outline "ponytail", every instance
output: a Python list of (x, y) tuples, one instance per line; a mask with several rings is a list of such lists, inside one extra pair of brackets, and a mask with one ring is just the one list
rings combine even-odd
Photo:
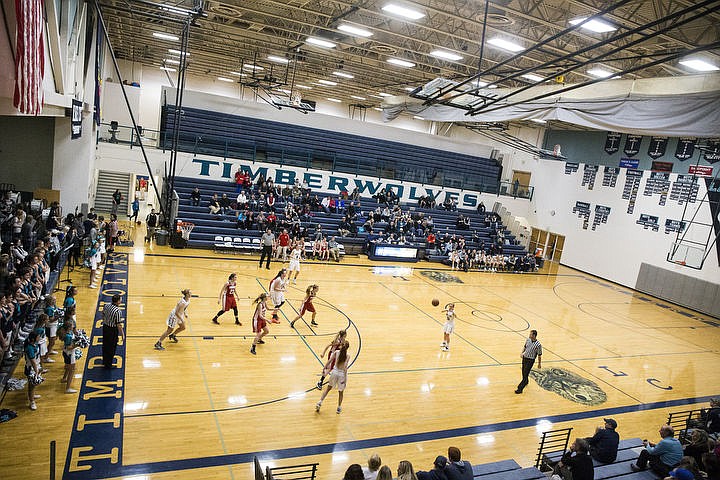
[(251, 303), (255, 304), (259, 304), (262, 300), (263, 302), (267, 297), (268, 296), (264, 293), (262, 293)]
[(346, 339), (342, 345), (340, 351), (339, 356), (338, 354), (337, 364), (343, 364), (346, 362), (347, 358), (347, 352), (349, 347), (349, 343)]
[(185, 289), (181, 291), (181, 295), (182, 294), (184, 298), (190, 291), (189, 289)]

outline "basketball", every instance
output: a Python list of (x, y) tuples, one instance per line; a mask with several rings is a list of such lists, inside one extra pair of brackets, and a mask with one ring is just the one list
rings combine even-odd
[(435, 299), (432, 300), (432, 305), (436, 307), (437, 306), (438, 306), (440, 302), (439, 301), (439, 300), (435, 298)]

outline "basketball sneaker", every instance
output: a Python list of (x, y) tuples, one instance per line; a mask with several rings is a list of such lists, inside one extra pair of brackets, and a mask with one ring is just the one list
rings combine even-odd
[(213, 323), (219, 325), (219, 323), (216, 317), (215, 316), (212, 320)]
[(242, 323), (238, 320), (236, 318), (235, 323), (237, 325), (242, 326)]
[(317, 324), (314, 320), (311, 320), (311, 325), (314, 326), (318, 326), (318, 322)]
[(254, 355), (256, 355), (255, 345), (253, 345), (250, 350), (250, 353)]
[(165, 349), (160, 342), (156, 342), (156, 344), (154, 346), (155, 349), (158, 350), (165, 350)]
[(318, 402), (315, 407), (315, 411), (318, 412), (319, 412), (322, 404), (321, 402)]
[(171, 334), (167, 337), (174, 343), (178, 343), (179, 341), (177, 337), (173, 334)]
[(322, 390), (322, 385), (323, 385), (322, 381), (320, 381), (316, 384), (316, 388), (319, 390)]
[(341, 407), (337, 407), (336, 412), (338, 414), (340, 414), (342, 410)]

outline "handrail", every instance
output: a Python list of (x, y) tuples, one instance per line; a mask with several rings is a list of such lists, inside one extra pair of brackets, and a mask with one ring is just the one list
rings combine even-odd
[(550, 452), (562, 451), (566, 451), (569, 443), (570, 433), (572, 431), (572, 427), (568, 428), (543, 432), (539, 445), (537, 456), (536, 458), (535, 467), (542, 470), (542, 467), (547, 467), (545, 455)]

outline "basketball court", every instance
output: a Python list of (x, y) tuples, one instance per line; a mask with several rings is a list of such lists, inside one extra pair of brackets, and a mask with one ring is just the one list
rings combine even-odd
[[(669, 412), (706, 404), (709, 396), (717, 395), (720, 375), (716, 368), (720, 331), (716, 320), (571, 269), (551, 265), (537, 274), (457, 272), (436, 264), (384, 264), (350, 256), (339, 263), (303, 262), (298, 284), (289, 286), (279, 325), (272, 325), (256, 356), (250, 355), (252, 300), (265, 291), (282, 264), (274, 261), (270, 270), (258, 267), (256, 256), (214, 254), (205, 250), (142, 247), (142, 228), (137, 228), (134, 247), (121, 247), (109, 258), (101, 291), (84, 288), (88, 273), (74, 272), (71, 276), (80, 287), (78, 325), (90, 332), (98, 301), (125, 290), (126, 342), (119, 347), (118, 368), (109, 372), (97, 367), (90, 350), (80, 361), (76, 383), (81, 395), (65, 395), (59, 380), (63, 364), (50, 364), (36, 415), (22, 415), (2, 427), (5, 438), (16, 438), (20, 455), (0, 457), (2, 479), (25, 479), (30, 467), (40, 479), (49, 469), (49, 442), (57, 441), (56, 469), (68, 478), (250, 478), (254, 454), (265, 467), (319, 462), (318, 479), (341, 478), (349, 463), (364, 463), (374, 451), (394, 470), (400, 460), (409, 459), (417, 469), (431, 469), (433, 458), (455, 444), (473, 464), (513, 458), (524, 466), (532, 465), (541, 431), (574, 426), (573, 435), (587, 436), (610, 415), (618, 421), (621, 438), (653, 438)], [(321, 352), (341, 328), (347, 330), (352, 360), (342, 414), (335, 414), (337, 394), (331, 391), (319, 414), (313, 409), (321, 394), (315, 387), (322, 368)], [(152, 349), (184, 287), (192, 289), (188, 325), (177, 344), (165, 340), (166, 351)], [(520, 378), (520, 352), (530, 329), (536, 329), (545, 352), (523, 395), (513, 393)], [(220, 317), (221, 326), (212, 324), (220, 289), (231, 272), (237, 272), (241, 327), (235, 325), (231, 311)], [(308, 284), (319, 284), (317, 328), (302, 320), (290, 329)], [(441, 352), (443, 305), (454, 301), (458, 317), (449, 352)], [(23, 411), (26, 394), (9, 391), (3, 407)]]

